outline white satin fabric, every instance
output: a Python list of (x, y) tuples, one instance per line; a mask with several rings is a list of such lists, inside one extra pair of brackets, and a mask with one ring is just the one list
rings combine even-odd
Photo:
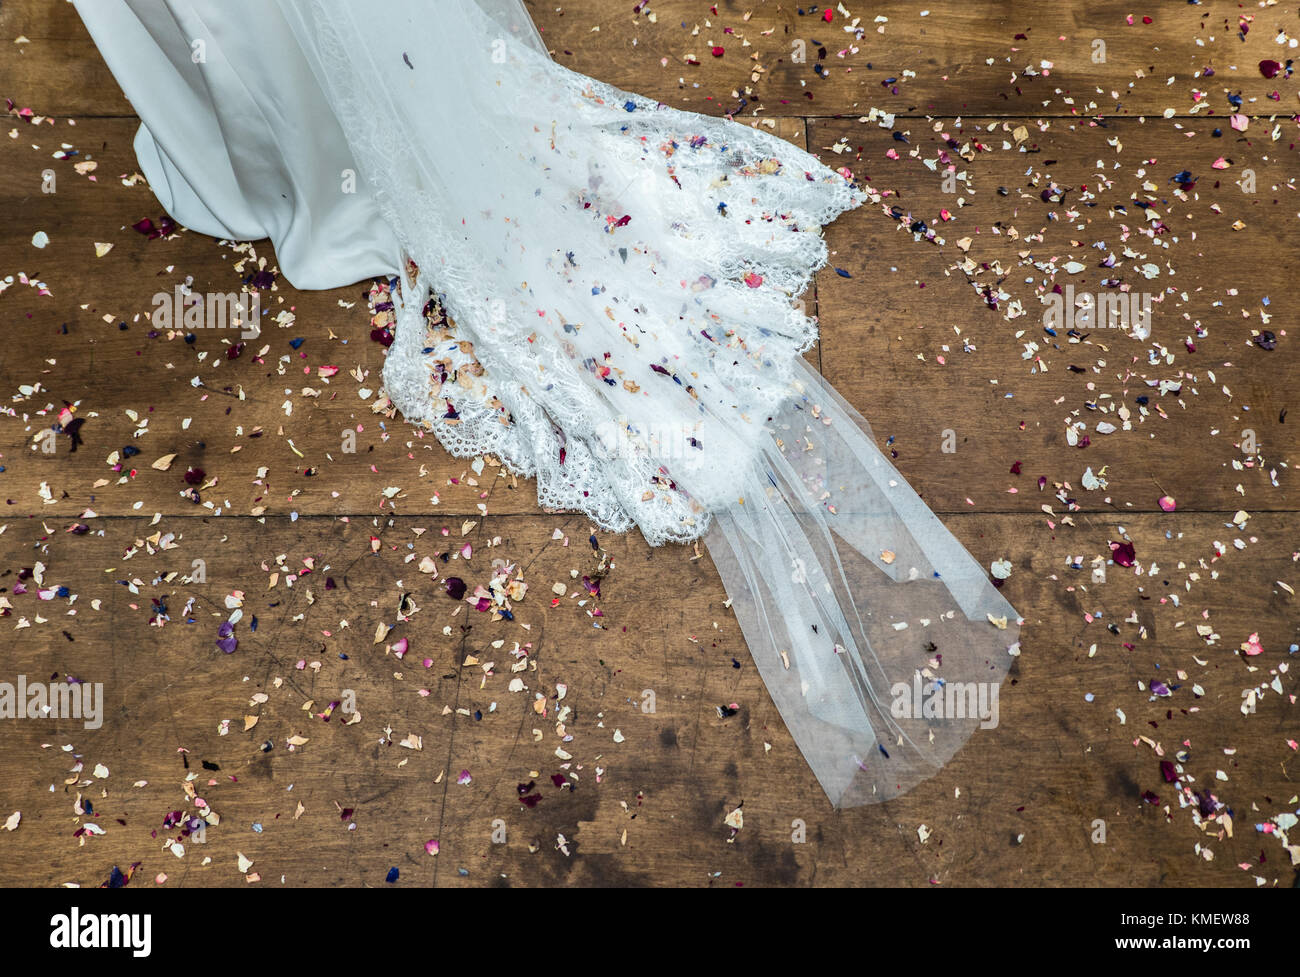
[[(609, 530), (639, 528), (652, 544), (705, 538), (767, 687), (833, 804), (887, 800), (934, 773), (981, 724), (1017, 649), (1016, 613), (877, 449), (864, 420), (812, 372), (800, 355), (816, 340), (816, 326), (795, 300), (827, 258), (820, 226), (874, 197), (806, 152), (754, 128), (669, 109), (553, 63), (519, 0), (74, 0), (93, 37), (143, 122), (135, 144), (141, 166), (164, 207), (180, 224), (220, 238), (273, 240), (281, 272), (298, 288), (331, 288), (381, 274), (402, 279), (396, 335), (384, 366), (385, 393), (410, 421), (427, 424), (456, 455), (495, 454), (516, 472), (535, 477), (543, 506), (580, 510)], [(430, 327), (423, 313), (430, 288), (454, 319), (454, 333)]]
[(265, 0), (215, 0), (206, 4), (157, 0), (83, 0), (75, 5), (113, 74), (142, 119), (134, 144), (141, 170), (165, 210), (182, 225), (200, 233), (231, 240), (272, 239), (282, 274), (299, 289), (328, 289), (396, 271), (397, 239), (379, 215), (369, 183), (359, 178), (356, 193), (339, 192), (348, 171), (356, 172), (356, 162), (331, 108), (297, 44), (296, 35), (278, 6)]

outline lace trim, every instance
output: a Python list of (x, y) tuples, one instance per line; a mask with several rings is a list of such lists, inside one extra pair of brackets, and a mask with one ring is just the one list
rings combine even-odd
[[(516, 286), (496, 255), (545, 245), (546, 229), (523, 226), (517, 212), (501, 223), (500, 250), (489, 255), (459, 230), (461, 205), (433, 180), (421, 178), (427, 145), (393, 94), (367, 82), (367, 71), (350, 57), (336, 20), (320, 39), (327, 62), (338, 67), (329, 84), (360, 168), (374, 186), (378, 205), (411, 257), (393, 309), (395, 335), (383, 370), (385, 393), (409, 420), (428, 424), (448, 452), (459, 457), (492, 454), (518, 475), (536, 478), (542, 507), (581, 511), (603, 528), (623, 532), (637, 525), (651, 544), (694, 541), (709, 529), (709, 513), (728, 497), (727, 471), (756, 457), (764, 420), (789, 399), (792, 362), (817, 341), (817, 324), (794, 302), (828, 258), (820, 227), (869, 197), (808, 153), (761, 130), (673, 109), (575, 73), (516, 43), (500, 76), (542, 116), (520, 121), (508, 96), (480, 109), (507, 113), (501, 124), (535, 140), (500, 162), (501, 174), (531, 178), (552, 195), (532, 211), (551, 209), (576, 238), (573, 253), (558, 249), (545, 260), (546, 278)], [(702, 435), (675, 434), (666, 440), (687, 444), (685, 458), (670, 453), (652, 431), (659, 411)], [(571, 146), (568, 157), (529, 155), (550, 125), (550, 147)], [(546, 313), (547, 328), (528, 320), (530, 303)], [(628, 217), (624, 197), (653, 203)], [(617, 457), (607, 451), (611, 425), (620, 431)], [(430, 283), (442, 301), (425, 316)], [(592, 322), (599, 305), (607, 322)], [(638, 396), (653, 389), (651, 405)]]

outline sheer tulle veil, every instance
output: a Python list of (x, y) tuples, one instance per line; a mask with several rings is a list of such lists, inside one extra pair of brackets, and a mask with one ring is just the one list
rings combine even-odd
[[(570, 71), (552, 60), (521, 0), (223, 0), (74, 0), (143, 123), (136, 148), (147, 177), (172, 216), (190, 228), (226, 238), (272, 237), (284, 275), (298, 287), (327, 289), (383, 273), (401, 278), (398, 324), (384, 368), (385, 394), (409, 421), (426, 424), (456, 456), (491, 454), (536, 481), (543, 506), (581, 511), (607, 530), (639, 529), (651, 544), (704, 540), (756, 663), (786, 724), (834, 806), (889, 800), (932, 775), (980, 728), (997, 724), (999, 686), (1018, 652), (1018, 617), (981, 568), (882, 455), (865, 420), (802, 359), (817, 331), (798, 300), (828, 256), (820, 228), (843, 212), (879, 198), (806, 152), (757, 128), (676, 110)], [(432, 291), (454, 320), (454, 335), (430, 328), (423, 312)]]

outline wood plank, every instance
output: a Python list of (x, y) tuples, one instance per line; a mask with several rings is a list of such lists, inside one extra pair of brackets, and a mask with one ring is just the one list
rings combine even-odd
[[(1298, 166), (1294, 152), (1236, 142), (1237, 170), (1255, 169), (1259, 192), (1251, 197), (1209, 172), (1206, 155), (1180, 132), (1118, 121), (1106, 130), (1049, 125), (1031, 154), (1008, 150), (1017, 121), (980, 134), (991, 150), (961, 164), (969, 178), (951, 195), (925, 163), (941, 146), (929, 123), (908, 125), (906, 145), (876, 124), (818, 122), (809, 145), (889, 196), (881, 207), (868, 205), (842, 217), (827, 230), (834, 269), (821, 273), (815, 302), (832, 355), (821, 366), (831, 382), (866, 416), (904, 474), (938, 512), (966, 510), (1036, 512), (1060, 490), (1082, 508), (1156, 512), (1162, 495), (1199, 510), (1285, 510), (1297, 507), (1290, 476), (1297, 454), (1297, 426), (1285, 423), (1297, 361), (1285, 325), (1297, 313), (1289, 262), (1243, 260), (1243, 254), (1272, 252), (1276, 230), (1295, 218), (1281, 211)], [(133, 173), (130, 120), (92, 120), (0, 144), (0, 161), (16, 178), (0, 188), (0, 207), (18, 217), (0, 231), (0, 266), (46, 282), (53, 297), (17, 284), (3, 295), (11, 341), (0, 353), (0, 374), (16, 414), (0, 423), (6, 501), (71, 518), (83, 510), (128, 513), (145, 499), (168, 513), (193, 509), (180, 475), (193, 465), (221, 481), (204, 500), (226, 512), (370, 512), (394, 486), (398, 512), (437, 503), (459, 513), (536, 511), (532, 485), (475, 473), (403, 422), (373, 415), (357, 390), (378, 388), (383, 351), (371, 340), (360, 286), (313, 294), (277, 283), (274, 308), (294, 310), (294, 327), (273, 329), (237, 361), (224, 358), (235, 337), (204, 329), (190, 347), (180, 337), (148, 336), (152, 296), (192, 276), (199, 291), (238, 290), (240, 255), (196, 233), (151, 242), (129, 225), (160, 210), (144, 185), (124, 186), (118, 176)], [(1045, 336), (1033, 262), (1054, 261), (1057, 281), (1092, 288), (1103, 273), (1139, 291), (1177, 290), (1153, 307), (1153, 335), (1174, 359), (1151, 367), (1148, 346), (1116, 330), (1097, 330), (1078, 344)], [(1097, 158), (1122, 161), (1090, 206), (1047, 204), (1022, 170), (1041, 186), (1094, 187)], [(1142, 236), (1133, 195), (1153, 201), (1177, 239), (1166, 251)], [(84, 446), (72, 454), (70, 439), (41, 440), (65, 402), (79, 404)], [(881, 208), (887, 204), (938, 229), (943, 245), (919, 242)], [(1198, 186), (1179, 201), (1156, 178), (1183, 165), (1195, 170)], [(133, 477), (120, 486), (106, 459), (129, 443), (141, 449)], [(336, 364), (343, 371), (328, 383), (279, 375), (282, 355), (298, 370)], [(1099, 436), (1096, 423), (1121, 421), (1088, 405), (1126, 405), (1134, 429)], [(997, 285), (1011, 297), (992, 311), (972, 286)], [(1275, 330), (1279, 348), (1267, 352), (1249, 343), (1251, 328)], [(1088, 449), (1068, 446), (1066, 420), (1087, 424)], [(1129, 163), (1142, 139), (1164, 170)], [(94, 183), (71, 168), (87, 154), (100, 163)], [(1110, 481), (1107, 491), (1080, 488), (1086, 468)], [(1161, 379), (1184, 382), (1181, 397), (1146, 386)], [(50, 158), (65, 141), (83, 152), (67, 161)], [(798, 140), (800, 123), (783, 119), (777, 134)], [(1163, 269), (1149, 284), (1136, 269), (1150, 260)], [(40, 193), (43, 171), (53, 168), (57, 193)], [(1021, 357), (1032, 341), (1048, 372)], [(34, 368), (25, 352), (39, 346), (50, 360)], [(1074, 277), (1061, 270), (1074, 257), (1090, 267)], [(175, 452), (171, 471), (155, 472), (150, 463)], [(1121, 260), (1114, 271), (1092, 267), (1110, 252)], [(886, 151), (911, 146), (919, 155), (889, 160)], [(356, 452), (343, 452), (343, 431), (356, 433)], [(274, 268), (273, 250), (261, 242), (253, 249)], [(37, 229), (51, 237), (45, 250), (31, 247)], [(93, 258), (97, 240), (114, 244), (104, 258)], [(146, 436), (126, 411), (151, 419)], [(17, 387), (39, 382), (43, 389), (23, 398)], [(956, 266), (969, 259), (982, 265), (969, 275)], [(1007, 320), (1014, 299), (1027, 314)], [(1257, 451), (1242, 451), (1253, 430)]]
[[(1122, 0), (1098, 0), (1066, 6), (1022, 0), (988, 0), (920, 5), (904, 0), (844, 5), (851, 17), (836, 12), (832, 24), (823, 23), (820, 6), (763, 1), (656, 0), (648, 5), (577, 0), (558, 5), (530, 1), (528, 7), (559, 63), (677, 107), (714, 115), (730, 112), (793, 116), (858, 115), (873, 106), (895, 113), (961, 112), (965, 114), (1087, 116), (1231, 113), (1227, 95), (1241, 95), (1243, 113), (1264, 116), (1295, 111), (1295, 80), (1262, 76), (1260, 60), (1285, 61), (1289, 49), (1276, 40), (1298, 34), (1297, 12), (1286, 5), (1243, 5), (1227, 0), (1162, 5), (1149, 11), (1150, 24)], [(114, 115), (129, 111), (70, 4), (28, 0), (8, 0), (0, 10), (0, 38), (27, 37), (31, 43), (0, 46), (0, 76), (8, 81), (6, 95), (44, 115)]]
[[(253, 532), (213, 518), (105, 519), (81, 537), (36, 520), (8, 519), (4, 547), (44, 563), (43, 585), (71, 591), (51, 602), (14, 592), (13, 561), (3, 580), (12, 609), (0, 626), (8, 673), (104, 682), (104, 727), (87, 731), (75, 720), (10, 722), (0, 740), (0, 809), (24, 812), (19, 830), (3, 842), (25, 852), (18, 884), (100, 883), (112, 865), (139, 863), (144, 884), (163, 871), (172, 885), (244, 885), (235, 854), (250, 856), (265, 885), (379, 885), (394, 864), (404, 885), (762, 885), (1093, 884), (1106, 878), (1131, 884), (1289, 884), (1286, 854), (1272, 840), (1258, 841), (1251, 824), (1287, 807), (1294, 706), (1267, 688), (1250, 718), (1241, 718), (1242, 689), (1268, 686), (1292, 657), (1296, 598), (1268, 580), (1296, 581), (1290, 516), (1258, 515), (1243, 532), (1201, 515), (1139, 515), (1126, 522), (1144, 574), (1111, 566), (1105, 585), (1065, 566), (1069, 555), (1103, 553), (1116, 527), (1085, 517), (1076, 528), (1046, 534), (1030, 516), (967, 515), (949, 522), (981, 562), (1009, 553), (1015, 567), (1005, 591), (1028, 618), (1023, 653), (1001, 696), (1000, 718), (933, 780), (891, 804), (833, 813), (794, 747), (751, 664), (711, 564), (684, 547), (648, 548), (638, 536), (597, 535), (610, 564), (594, 600), (572, 576), (597, 569), (586, 522), (574, 516), (490, 517), (464, 536), (428, 515), (390, 520), (268, 519)], [(475, 552), (438, 566), (474, 585), (486, 582), (497, 558), (516, 565), (530, 589), (507, 622), (453, 603), (416, 566), (466, 540)], [(1185, 773), (1239, 812), (1232, 839), (1199, 830), (1162, 777), (1148, 737), (1166, 756), (1186, 748)], [(186, 760), (198, 792), (222, 818), (181, 860), (163, 849), (165, 813), (185, 808)], [(213, 645), (226, 594), (245, 593), (236, 652), (225, 656)], [(74, 839), (76, 795), (91, 802), (104, 836)], [(531, 643), (524, 691), (508, 692), (514, 643)], [(360, 723), (314, 716), (353, 689)], [(125, 555), (140, 537), (174, 531), (176, 548)], [(1255, 630), (1266, 652), (1248, 661), (1233, 649)], [(194, 558), (206, 561), (203, 583), (164, 579), (171, 570), (190, 575)], [(733, 839), (721, 819), (743, 801), (745, 826)], [(566, 687), (565, 742), (556, 729), (559, 685)], [(521, 806), (516, 786), (535, 781), (536, 807)], [(1158, 676), (1176, 689), (1167, 700), (1144, 690)], [(418, 605), (406, 624), (396, 618), (403, 591)], [(384, 649), (402, 635), (411, 642), (402, 662)], [(534, 693), (550, 697), (545, 718), (531, 708)], [(1091, 841), (1096, 818), (1108, 824), (1105, 844)], [(1219, 637), (1211, 646), (1194, 629), (1207, 621)], [(396, 626), (383, 644), (372, 643), (378, 623)], [(792, 843), (795, 818), (806, 824), (806, 843)], [(721, 720), (714, 707), (735, 702), (740, 713)], [(1205, 864), (1191, 851), (1199, 841), (1216, 855)], [(412, 732), (422, 737), (419, 751), (398, 745)], [(505, 844), (492, 842), (495, 820), (505, 822)], [(643, 712), (644, 689), (655, 692), (655, 712)], [(154, 597), (172, 620), (157, 628)], [(315, 572), (286, 583), (312, 557)], [(436, 837), (442, 851), (430, 859), (423, 845)], [(283, 571), (268, 590), (278, 555)]]
[[(1153, 511), (1164, 494), (1196, 509), (1293, 509), (1300, 434), (1289, 411), (1298, 361), (1288, 324), (1297, 313), (1293, 262), (1278, 254), (1276, 241), (1296, 225), (1293, 195), (1300, 168), (1293, 145), (1249, 138), (1213, 140), (1203, 126), (1116, 120), (1105, 127), (1015, 120), (954, 125), (951, 119), (909, 123), (902, 129), (848, 121), (813, 123), (811, 148), (848, 147), (832, 157), (884, 197), (844, 216), (827, 229), (833, 265), (817, 278), (825, 376), (871, 420), (879, 443), (891, 439), (897, 465), (933, 507), (944, 512), (975, 502), (984, 511), (1036, 509), (1066, 483), (1064, 494), (1086, 510)], [(1045, 297), (1067, 285), (1082, 293), (1148, 295), (1153, 300), (1150, 343), (1117, 328), (1081, 328), (1074, 343), (1065, 324), (1048, 336)], [(1083, 490), (1080, 479), (1086, 468), (1110, 481), (1107, 489)], [(964, 160), (946, 146), (945, 135), (964, 146), (988, 146)], [(1071, 424), (1081, 424), (1091, 443), (1082, 449), (1066, 439)], [(1232, 180), (1253, 170), (1257, 192), (1247, 195)], [(1251, 341), (1265, 330), (1275, 333), (1277, 348), (1266, 351)], [(1190, 170), (1196, 187), (1182, 193), (1170, 178)], [(964, 179), (943, 190), (948, 159)], [(1063, 203), (1042, 199), (1052, 186), (1068, 190)], [(1211, 168), (1220, 153), (1233, 157), (1231, 171)], [(990, 309), (987, 288), (1003, 295)], [(913, 221), (924, 221), (927, 232), (910, 231)], [(1119, 429), (1110, 435), (1097, 431), (1106, 422)]]

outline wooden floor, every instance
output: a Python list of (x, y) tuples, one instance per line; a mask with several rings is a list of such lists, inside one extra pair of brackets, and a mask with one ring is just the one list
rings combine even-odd
[[(980, 733), (936, 778), (891, 804), (833, 812), (766, 695), (707, 554), (595, 531), (582, 516), (538, 510), (534, 487), (488, 463), (455, 460), (401, 419), (374, 415), (360, 391), (378, 389), (384, 349), (370, 339), (363, 284), (329, 293), (297, 292), (280, 280), (270, 300), (297, 317), (229, 360), (226, 339), (209, 330), (193, 345), (149, 331), (150, 297), (192, 276), (195, 289), (225, 291), (275, 256), (267, 241), (237, 250), (192, 233), (151, 241), (131, 226), (162, 211), (135, 169), (135, 118), (68, 3), (8, 0), (0, 8), (0, 96), (13, 100), (0, 143), (0, 499), (0, 682), (72, 677), (104, 686), (103, 728), (71, 720), (0, 720), (0, 868), (10, 884), (95, 886), (138, 865), (131, 886), (383, 886), (395, 866), (398, 886), (688, 885), (984, 885), (1293, 886), (1300, 849), (1284, 847), (1300, 789), (1296, 641), (1300, 641), (1296, 383), (1297, 82), (1285, 66), (1300, 25), (1294, 4), (1062, 2), (847, 3), (825, 24), (818, 8), (759, 0), (529, 3), (559, 62), (675, 106), (769, 127), (887, 194), (827, 228), (834, 259), (812, 295), (824, 331), (813, 362), (872, 423), (882, 448), (981, 564), (1010, 560), (1004, 592), (1025, 617), (1022, 655), (1002, 694), (999, 727)], [(1105, 278), (1156, 298), (1150, 343), (1110, 328), (1044, 332), (1044, 291), (1100, 289)], [(439, 556), (472, 587), (487, 584), (500, 560), (529, 586), (507, 621), (448, 600), (419, 568)], [(196, 795), (221, 819), (178, 855), (169, 811), (194, 815)], [(242, 601), (235, 653), (217, 650), (217, 626)], [(510, 692), (512, 650), (526, 644), (536, 667)], [(1136, 565), (1114, 563), (1110, 544), (1131, 541)], [(48, 433), (73, 408), (78, 437)], [(582, 586), (606, 560), (598, 597)], [(183, 475), (204, 471), (197, 503)], [(723, 823), (743, 803), (743, 828)]]

